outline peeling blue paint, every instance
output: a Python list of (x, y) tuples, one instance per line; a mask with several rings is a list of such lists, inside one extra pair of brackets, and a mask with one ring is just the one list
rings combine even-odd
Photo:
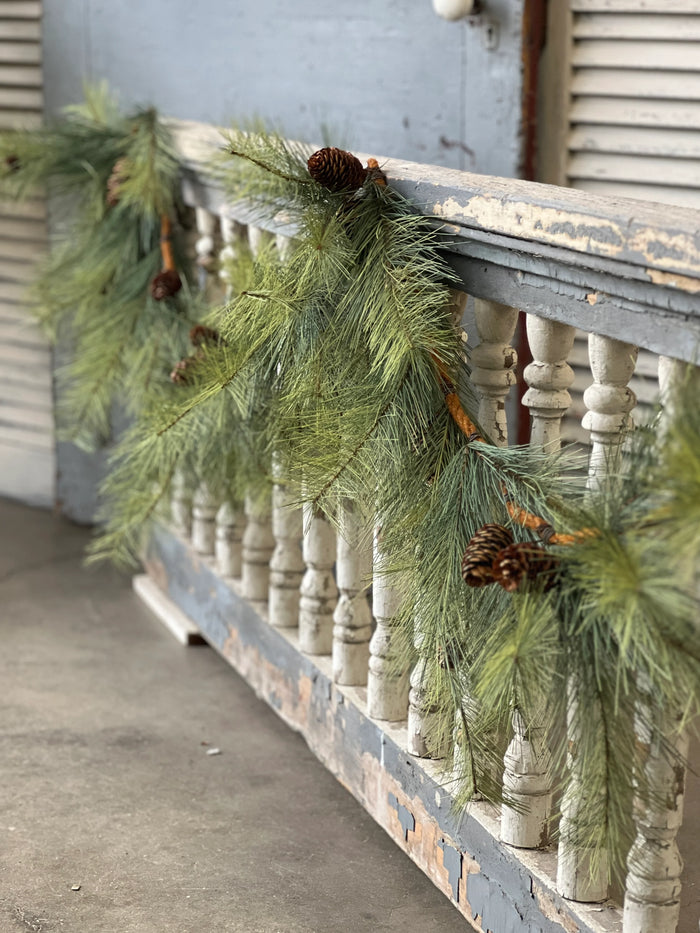
[(448, 879), (452, 889), (454, 900), (459, 904), (459, 884), (462, 874), (462, 865), (463, 857), (461, 851), (447, 844), (444, 839), (439, 839), (438, 844), (439, 848), (443, 851), (443, 863), (448, 875)]
[(414, 815), (403, 805), (401, 804), (393, 793), (389, 793), (388, 797), (389, 803), (397, 812), (398, 818), (401, 826), (404, 832), (404, 841), (407, 841), (409, 832), (414, 832), (416, 823)]

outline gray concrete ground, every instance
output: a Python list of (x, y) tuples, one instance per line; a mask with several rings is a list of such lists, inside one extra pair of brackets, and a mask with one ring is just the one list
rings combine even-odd
[[(315, 759), (300, 738), (289, 731), (209, 647), (183, 649), (131, 593), (130, 580), (106, 566), (87, 570), (80, 565), (89, 533), (47, 513), (0, 500), (0, 933), (216, 933), (352, 933), (393, 931), (431, 933), (466, 933), (466, 922)], [(212, 746), (222, 749), (220, 755), (205, 754)]]

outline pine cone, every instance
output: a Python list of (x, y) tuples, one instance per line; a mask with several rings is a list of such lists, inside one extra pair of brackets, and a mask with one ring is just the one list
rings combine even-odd
[(509, 592), (514, 592), (520, 589), (525, 583), (534, 581), (541, 577), (545, 591), (554, 585), (554, 574), (559, 562), (539, 544), (528, 542), (518, 542), (507, 545), (493, 561), (492, 570), (494, 580)]
[(128, 178), (128, 170), (129, 164), (127, 158), (120, 158), (115, 164), (111, 174), (107, 182), (107, 191), (106, 200), (107, 206), (112, 207), (119, 203), (122, 183)]
[(182, 288), (182, 282), (179, 275), (176, 270), (168, 270), (166, 269), (155, 276), (151, 282), (150, 287), (150, 293), (154, 300), (160, 301), (173, 296)]
[(201, 324), (197, 324), (190, 329), (189, 338), (193, 346), (199, 347), (206, 343), (219, 346), (223, 343), (222, 339), (219, 333), (214, 329)]
[(513, 539), (509, 530), (498, 524), (486, 524), (475, 533), (469, 542), (465, 550), (461, 566), (462, 576), (466, 584), (472, 587), (481, 587), (496, 581), (492, 570), (494, 562), (500, 553), (512, 543)]
[(356, 157), (349, 152), (333, 147), (327, 147), (317, 151), (309, 157), (307, 165), (311, 177), (321, 185), (332, 192), (349, 191), (354, 191), (361, 187), (365, 180), (367, 171)]

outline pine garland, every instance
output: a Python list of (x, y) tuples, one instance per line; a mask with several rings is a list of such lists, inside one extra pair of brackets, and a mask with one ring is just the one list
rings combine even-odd
[[(501, 802), (503, 759), (515, 710), (527, 727), (544, 724), (550, 737), (560, 792), (568, 787), (566, 714), (574, 734), (587, 805), (568, 832), (575, 845), (599, 855), (607, 849), (614, 872), (621, 873), (629, 844), (633, 794), (649, 801), (654, 791), (643, 783), (643, 750), (634, 740), (635, 719), (686, 726), (696, 714), (700, 692), (700, 641), (691, 572), (700, 553), (700, 420), (692, 391), (685, 386), (676, 403), (679, 414), (661, 440), (658, 431), (641, 431), (629, 456), (635, 468), (589, 495), (573, 480), (570, 460), (527, 448), (498, 449), (479, 425), (466, 362), (451, 325), (449, 287), (456, 284), (434, 228), (383, 181), (375, 165), (361, 175), (353, 164), (333, 156), (344, 174), (336, 185), (325, 162), (318, 182), (306, 171), (309, 152), (274, 134), (234, 132), (228, 142), (231, 164), (220, 168), (232, 197), (246, 200), (262, 223), (284, 209), (299, 233), (284, 265), (269, 253), (256, 258), (250, 280), (214, 320), (222, 342), (208, 347), (177, 392), (145, 409), (123, 445), (107, 490), (111, 514), (97, 554), (119, 554), (162, 496), (187, 452), (204, 443), (208, 458), (221, 456), (233, 427), (257, 460), (269, 463), (273, 451), (287, 482), (333, 517), (337, 502), (349, 497), (370, 523), (380, 514), (387, 561), (383, 568), (404, 594), (394, 663), (403, 671), (416, 661), (415, 636), (418, 628), (428, 706), (440, 711), (442, 736), (454, 744), (464, 802), (477, 795)], [(492, 523), (504, 527), (515, 541), (495, 551), (487, 585), (467, 587), (462, 578), (462, 557), (476, 533)], [(672, 542), (682, 542), (683, 560)]]
[(52, 341), (68, 347), (69, 362), (59, 369), (59, 426), (64, 435), (90, 449), (109, 437), (112, 407), (117, 401), (134, 413), (153, 379), (161, 378), (165, 363), (183, 343), (194, 311), (189, 282), (191, 278), (180, 241), (182, 232), (172, 224), (179, 212), (179, 164), (169, 134), (152, 108), (123, 116), (104, 87), (88, 89), (85, 105), (66, 108), (60, 120), (41, 129), (0, 133), (0, 164), (5, 166), (0, 182), (4, 194), (22, 199), (44, 188), (70, 210), (70, 222), (42, 265), (33, 294), (33, 310)]

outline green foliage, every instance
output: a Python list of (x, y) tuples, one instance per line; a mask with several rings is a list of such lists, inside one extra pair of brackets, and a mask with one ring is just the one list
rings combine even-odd
[(178, 208), (179, 165), (168, 132), (153, 109), (123, 116), (104, 86), (88, 89), (84, 105), (67, 108), (59, 121), (37, 130), (0, 133), (0, 191), (11, 197), (30, 197), (45, 187), (71, 218), (41, 267), (33, 294), (33, 310), (52, 341), (58, 341), (71, 360), (58, 370), (58, 422), (61, 433), (89, 449), (109, 437), (112, 406), (117, 402), (131, 412), (139, 409), (152, 381), (162, 378), (173, 358), (177, 358), (194, 311), (181, 243), (174, 242), (175, 258), (184, 286), (174, 297), (155, 302), (149, 295), (149, 284), (161, 267), (161, 218), (174, 218)]
[[(349, 498), (371, 526), (378, 515), (386, 559), (377, 572), (389, 575), (403, 597), (391, 661), (402, 674), (420, 657), (425, 695), (458, 771), (462, 803), (477, 795), (501, 802), (503, 758), (515, 713), (527, 731), (544, 725), (549, 735), (559, 793), (569, 802), (574, 773), (582, 781), (584, 806), (567, 807), (566, 838), (597, 857), (607, 849), (614, 872), (622, 872), (629, 843), (633, 795), (648, 803), (656, 791), (644, 783), (642, 746), (633, 739), (640, 722), (668, 732), (661, 751), (673, 761), (672, 732), (696, 715), (700, 689), (700, 648), (691, 570), (699, 557), (700, 423), (693, 394), (685, 386), (664, 437), (654, 425), (640, 432), (629, 456), (634, 469), (610, 477), (595, 494), (583, 490), (573, 460), (528, 448), (503, 449), (465, 437), (446, 409), (444, 394), (456, 385), (468, 416), (476, 423), (476, 404), (450, 314), (452, 276), (434, 227), (395, 192), (369, 178), (358, 192), (331, 193), (312, 180), (305, 169), (306, 150), (259, 130), (253, 134), (233, 131), (228, 150), (238, 158), (218, 165), (230, 193), (266, 225), (283, 210), (296, 225), (296, 240), (285, 263), (268, 249), (230, 269), (237, 293), (213, 318), (224, 340), (198, 359), (191, 384), (147, 405), (122, 447), (106, 492), (111, 515), (96, 554), (118, 556), (135, 548), (136, 536), (168, 489), (175, 471), (185, 467), (216, 485), (209, 464), (224, 464), (223, 476), (269, 477), (272, 457), (297, 496), (317, 503), (335, 520), (338, 502)], [(497, 584), (469, 590), (461, 580), (460, 563), (466, 544), (482, 525), (494, 522), (509, 526), (518, 541), (534, 541), (534, 534), (511, 519), (506, 501), (547, 520), (560, 532), (586, 531), (571, 545), (549, 545), (559, 562), (555, 586), (547, 591), (537, 579), (511, 593)]]

